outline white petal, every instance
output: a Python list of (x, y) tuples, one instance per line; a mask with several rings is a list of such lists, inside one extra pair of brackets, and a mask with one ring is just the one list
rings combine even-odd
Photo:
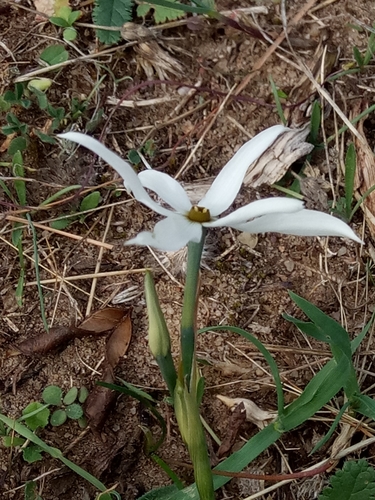
[(202, 228), (201, 224), (190, 221), (185, 217), (174, 215), (165, 219), (164, 219), (156, 224), (153, 232), (141, 232), (134, 238), (126, 242), (126, 245), (136, 245), (149, 246), (162, 251), (176, 251), (182, 248), (190, 241), (199, 242), (202, 236)]
[(208, 227), (235, 226), (246, 223), (250, 220), (264, 215), (283, 212), (284, 213), (296, 212), (302, 210), (304, 205), (302, 201), (296, 199), (281, 197), (277, 197), (273, 198), (268, 198), (252, 202), (247, 205), (240, 208), (228, 215), (215, 221), (203, 224)]
[(363, 243), (346, 223), (337, 218), (322, 212), (310, 210), (302, 210), (297, 212), (287, 214), (283, 213), (266, 215), (245, 224), (240, 224), (235, 227), (240, 230), (251, 233), (276, 232), (286, 234), (305, 236), (336, 236), (349, 238), (359, 243)]
[(163, 200), (180, 213), (188, 213), (192, 206), (187, 194), (181, 185), (174, 179), (167, 174), (153, 170), (146, 170), (137, 175), (138, 177), (144, 187), (153, 191)]
[(72, 141), (86, 147), (99, 156), (115, 169), (124, 181), (124, 185), (126, 189), (131, 191), (136, 199), (158, 213), (162, 215), (168, 216), (173, 213), (169, 210), (162, 207), (151, 199), (138, 178), (138, 176), (129, 163), (125, 161), (116, 154), (107, 148), (101, 143), (95, 139), (87, 135), (75, 132), (69, 132), (64, 134), (59, 134), (58, 137)]
[(289, 129), (281, 125), (276, 125), (263, 131), (242, 146), (234, 156), (223, 168), (202, 200), (199, 205), (209, 209), (212, 216), (217, 216), (228, 208), (233, 202), (239, 191), (249, 166), (263, 154), (275, 141), (280, 134)]

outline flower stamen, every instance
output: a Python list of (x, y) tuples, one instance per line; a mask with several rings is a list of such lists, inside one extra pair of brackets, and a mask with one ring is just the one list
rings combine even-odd
[(201, 223), (208, 222), (211, 220), (210, 212), (207, 208), (194, 205), (190, 210), (188, 214), (188, 218), (192, 221)]

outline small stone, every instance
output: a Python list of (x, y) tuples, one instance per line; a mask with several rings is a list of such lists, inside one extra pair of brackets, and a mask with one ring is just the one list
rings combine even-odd
[(256, 246), (258, 242), (258, 236), (255, 234), (243, 232), (237, 238), (240, 243), (252, 249), (254, 249)]
[(288, 272), (292, 272), (294, 270), (295, 264), (294, 262), (290, 260), (286, 260), (284, 263), (284, 265)]
[(340, 248), (337, 253), (338, 256), (342, 256), (346, 254), (347, 252), (347, 248), (343, 246), (343, 247)]

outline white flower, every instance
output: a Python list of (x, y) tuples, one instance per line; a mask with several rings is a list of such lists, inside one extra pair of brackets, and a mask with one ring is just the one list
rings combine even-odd
[[(70, 132), (59, 135), (60, 138), (70, 140), (86, 147), (110, 164), (124, 180), (124, 185), (138, 201), (165, 217), (155, 225), (153, 232), (141, 232), (126, 244), (146, 245), (165, 251), (175, 251), (183, 247), (190, 241), (199, 242), (202, 236), (202, 227), (217, 227), (226, 226), (243, 231), (254, 233), (262, 233), (267, 231), (306, 236), (337, 236), (350, 238), (360, 243), (361, 241), (345, 222), (322, 212), (307, 210), (301, 201), (289, 198), (278, 197), (259, 200), (248, 204), (221, 218), (217, 217), (229, 208), (238, 194), (248, 167), (266, 151), (286, 128), (278, 124), (265, 130), (243, 145), (218, 175), (205, 195), (198, 205), (192, 205), (185, 190), (175, 179), (164, 173), (152, 170), (145, 170), (137, 175), (132, 166), (92, 137), (80, 133)], [(166, 208), (153, 200), (145, 189), (151, 190), (174, 210)]]

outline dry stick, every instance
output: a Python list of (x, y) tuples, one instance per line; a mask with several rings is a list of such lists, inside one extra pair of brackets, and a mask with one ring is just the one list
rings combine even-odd
[[(87, 318), (90, 314), (96, 287), (97, 281), (97, 277), (93, 277), (92, 283), (89, 297), (86, 310), (86, 316)], [(113, 205), (110, 210), (107, 222), (102, 241), (104, 244), (111, 224), (114, 209)], [(99, 273), (100, 268), (102, 259), (104, 253), (104, 249), (102, 246), (99, 251), (99, 254), (95, 268), (95, 274)], [(107, 212), (105, 210), (104, 214)]]
[[(274, 42), (266, 51), (262, 57), (255, 63), (251, 71), (243, 80), (238, 86), (234, 93), (236, 95), (240, 94), (244, 90), (248, 84), (255, 76), (255, 72), (258, 71), (275, 51), (283, 41), (285, 38), (285, 32), (283, 31)], [(304, 7), (293, 17), (289, 24), (287, 28), (287, 33), (289, 33), (292, 27), (298, 23), (307, 13), (311, 8), (318, 0), (308, 0)]]
[[(114, 245), (112, 245), (89, 238), (87, 238), (77, 235), (60, 230), (34, 222), (34, 226), (40, 229), (48, 231), (69, 238), (79, 241), (87, 241), (87, 243), (100, 247), (110, 250), (114, 249)], [(18, 222), (25, 224), (25, 219), (8, 215), (7, 214), (6, 220), (14, 222)]]
[[(145, 268), (140, 268), (138, 269), (123, 270), (117, 271), (112, 271), (100, 273), (94, 273), (79, 275), (61, 277), (57, 275), (55, 279), (49, 279), (41, 280), (40, 283), (44, 285), (45, 284), (52, 284), (59, 280), (63, 280), (68, 283), (81, 280), (98, 278), (102, 278), (114, 276), (119, 276), (131, 274), (137, 274), (144, 273), (151, 269)], [(33, 282), (27, 282), (26, 286), (36, 285), (38, 283), (35, 281)], [(54, 272), (48, 271), (52, 274)]]

